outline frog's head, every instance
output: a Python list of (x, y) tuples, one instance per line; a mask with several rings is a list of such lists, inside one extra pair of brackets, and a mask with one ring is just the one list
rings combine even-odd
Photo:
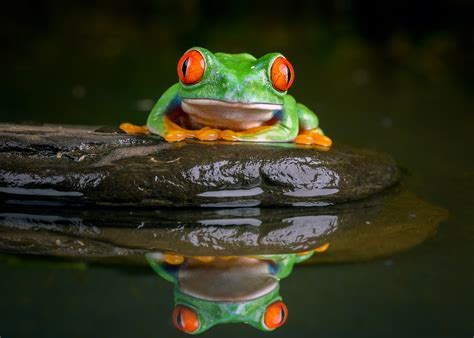
[(290, 274), (295, 263), (301, 262), (311, 257), (314, 251), (310, 251), (297, 254), (283, 254), (248, 256), (203, 256), (187, 257), (156, 252), (146, 254), (146, 258), (154, 270), (163, 278), (174, 283), (175, 307), (172, 317), (173, 323), (179, 330), (192, 334), (197, 334), (207, 330), (213, 326), (222, 323), (247, 323), (258, 329), (265, 331), (272, 331), (284, 324), (288, 315), (288, 311), (279, 294), (279, 282), (281, 278), (285, 278)]
[(287, 317), (288, 311), (279, 294), (279, 289), (278, 287), (269, 293), (254, 299), (229, 302), (204, 299), (194, 297), (182, 292), (179, 288), (175, 289), (175, 307), (172, 316), (173, 323), (176, 328), (189, 334), (199, 334), (218, 324), (225, 323), (246, 323), (262, 331), (272, 331), (282, 326), (285, 322)]
[(270, 53), (258, 59), (247, 53), (238, 54), (212, 53), (206, 49), (199, 47), (194, 47), (185, 52), (179, 61), (177, 70), (181, 86), (179, 94), (183, 99), (198, 99), (217, 100), (232, 103), (273, 104), (282, 104), (284, 96), (293, 82), (294, 76), (293, 68), (289, 61), (280, 53)]
[[(294, 71), (290, 62), (281, 53), (269, 53), (258, 59), (247, 53), (238, 54), (212, 53), (206, 49), (199, 47), (194, 47), (185, 52), (179, 61), (177, 69), (180, 82), (178, 94), (181, 99), (181, 106), (184, 112), (199, 117), (195, 120), (206, 126), (209, 118), (235, 122), (222, 123), (228, 128), (245, 129), (258, 126), (267, 121), (273, 116), (275, 111), (281, 111), (285, 96), (294, 79)], [(248, 125), (236, 122), (248, 120)], [(217, 127), (221, 127), (218, 122)]]
[(286, 320), (288, 311), (279, 294), (279, 287), (280, 273), (286, 275), (290, 273), (294, 260), (294, 255), (287, 255), (256, 257), (215, 257), (211, 260), (204, 260), (193, 258), (186, 258), (179, 266), (160, 263), (148, 254), (148, 259), (157, 272), (165, 278), (174, 282), (175, 308), (172, 317), (174, 325), (180, 330), (193, 334), (200, 333), (220, 323), (247, 323), (260, 330), (271, 331), (283, 325)]

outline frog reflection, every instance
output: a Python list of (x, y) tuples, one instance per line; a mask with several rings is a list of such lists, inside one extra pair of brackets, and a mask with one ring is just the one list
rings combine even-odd
[(162, 278), (175, 284), (174, 294), (175, 298), (175, 307), (171, 318), (176, 328), (190, 334), (197, 334), (205, 331), (217, 324), (224, 323), (246, 323), (263, 331), (273, 331), (284, 324), (288, 316), (288, 311), (279, 292), (279, 280), (288, 276), (292, 271), (294, 264), (304, 261), (311, 257), (315, 251), (321, 252), (328, 248), (328, 243), (312, 251), (295, 254), (288, 254), (249, 256), (216, 257), (212, 256), (190, 257), (158, 253), (151, 253), (146, 255), (147, 259), (152, 267)]

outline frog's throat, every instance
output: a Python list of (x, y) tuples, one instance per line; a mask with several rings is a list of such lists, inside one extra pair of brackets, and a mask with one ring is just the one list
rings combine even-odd
[(262, 297), (262, 296), (271, 292), (279, 286), (278, 278), (272, 273), (271, 264), (267, 261), (249, 257), (239, 257), (239, 258), (228, 260), (215, 260), (209, 263), (195, 262), (189, 262), (184, 264), (181, 268), (178, 275), (180, 290), (184, 293), (196, 298), (210, 301), (233, 302), (240, 302)]
[(198, 129), (204, 127), (208, 127), (220, 129), (229, 129), (235, 131), (240, 131), (272, 124), (276, 123), (276, 114), (284, 107), (280, 104), (231, 102), (209, 99), (183, 99), (181, 102), (181, 108), (188, 118), (190, 129)]

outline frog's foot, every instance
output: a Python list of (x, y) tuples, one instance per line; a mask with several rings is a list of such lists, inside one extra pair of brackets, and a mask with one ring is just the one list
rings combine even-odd
[(163, 260), (167, 263), (171, 265), (179, 265), (183, 263), (184, 261), (184, 256), (171, 253), (167, 253), (163, 255)]
[(202, 129), (195, 131), (193, 136), (198, 139), (204, 141), (213, 141), (219, 139), (221, 136), (221, 130), (217, 129), (214, 129), (207, 127), (202, 128)]
[(322, 245), (323, 246), (318, 247), (313, 250), (315, 252), (321, 253), (326, 251), (329, 247), (329, 242), (326, 243)]
[(185, 131), (177, 130), (171, 130), (173, 131), (168, 131), (164, 137), (167, 142), (177, 142), (182, 141), (186, 139), (186, 133)]
[(321, 130), (318, 128), (314, 129), (301, 131), (299, 135), (295, 138), (294, 142), (298, 144), (315, 145), (329, 148), (332, 144), (332, 140), (328, 137), (322, 134)]
[(312, 250), (301, 252), (297, 253), (298, 256), (303, 256), (308, 255), (314, 252), (321, 253), (326, 251), (329, 247), (329, 242), (326, 243)]
[(213, 129), (209, 127), (205, 127), (201, 129), (195, 130), (186, 129), (173, 122), (169, 118), (165, 118), (165, 125), (166, 131), (165, 140), (169, 142), (177, 142), (182, 141), (188, 138), (196, 138), (203, 141), (211, 141), (216, 140), (220, 138), (221, 131), (218, 129)]
[(238, 132), (235, 132), (231, 130), (225, 130), (223, 131), (222, 131), (220, 136), (221, 138), (221, 139), (229, 141), (238, 141), (240, 136)]
[(310, 250), (310, 251), (299, 252), (295, 254), (298, 256), (305, 256), (310, 254), (313, 253), (314, 250)]
[(217, 258), (214, 256), (195, 256), (191, 257), (199, 261), (204, 263), (208, 263), (212, 262)]
[(221, 131), (217, 129), (213, 129), (207, 127), (197, 130), (190, 130), (184, 129), (174, 130), (168, 131), (164, 139), (169, 142), (177, 142), (185, 140), (187, 138), (196, 138), (203, 141), (213, 141), (219, 139)]
[(147, 126), (140, 126), (134, 125), (130, 123), (123, 123), (118, 127), (126, 133), (132, 135), (145, 135), (150, 134), (150, 132)]

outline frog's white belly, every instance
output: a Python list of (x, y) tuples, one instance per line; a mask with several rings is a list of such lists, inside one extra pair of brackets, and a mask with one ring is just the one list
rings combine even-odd
[(228, 129), (236, 131), (258, 127), (263, 125), (274, 117), (274, 112), (282, 109), (282, 105), (278, 104), (254, 103), (227, 102), (223, 101), (206, 99), (183, 99), (181, 106), (184, 112), (188, 114), (190, 122), (193, 128), (197, 129), (206, 126), (219, 129)]

